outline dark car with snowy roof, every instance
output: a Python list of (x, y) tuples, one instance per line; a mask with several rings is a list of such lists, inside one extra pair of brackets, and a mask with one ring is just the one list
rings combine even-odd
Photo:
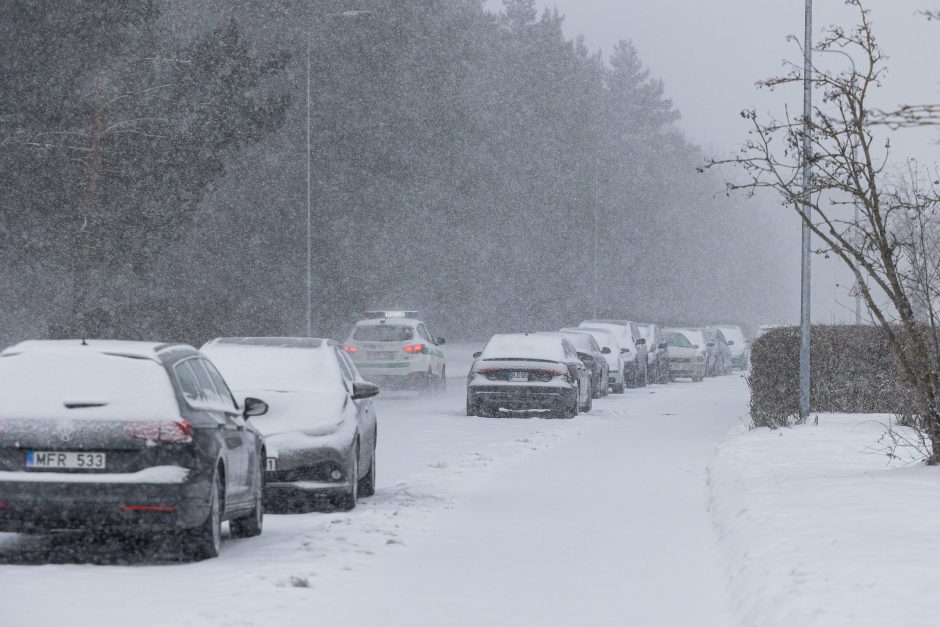
[(559, 333), (516, 333), (494, 335), (481, 352), (474, 354), (475, 360), (468, 375), (467, 396), (467, 415), (485, 416), (542, 415), (549, 417), (572, 418), (582, 411), (590, 411), (592, 404), (592, 389), (591, 372), (583, 363), (572, 344)]
[(233, 538), (260, 535), (263, 522), (263, 438), (249, 419), (266, 411), (266, 403), (251, 397), (238, 402), (212, 363), (190, 345), (140, 342), (65, 340), (24, 342), (0, 352), (0, 395), (5, 400), (0, 409), (0, 531), (33, 532), (66, 529), (89, 529), (119, 532), (175, 534), (185, 555), (197, 559), (215, 557), (221, 548), (221, 523), (228, 519)]

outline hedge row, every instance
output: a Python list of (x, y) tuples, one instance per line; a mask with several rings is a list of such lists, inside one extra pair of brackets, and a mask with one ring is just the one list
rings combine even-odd
[[(902, 382), (885, 332), (881, 327), (856, 325), (820, 326), (811, 328), (811, 366), (812, 370), (811, 407), (813, 412), (888, 413), (907, 415), (913, 413), (909, 389)], [(793, 424), (799, 405), (799, 327), (782, 327), (773, 330), (756, 339), (752, 345), (749, 383), (751, 391), (751, 415), (754, 425), (774, 428)]]

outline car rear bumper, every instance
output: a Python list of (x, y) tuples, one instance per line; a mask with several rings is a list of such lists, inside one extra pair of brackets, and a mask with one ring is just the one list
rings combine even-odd
[(0, 481), (0, 531), (15, 532), (47, 531), (61, 529), (75, 529), (174, 530), (199, 526), (209, 514), (208, 481), (197, 481), (180, 484), (133, 484), (33, 482)]
[(704, 376), (706, 369), (706, 365), (704, 361), (700, 362), (670, 362), (669, 365), (670, 374), (673, 376), (684, 377), (695, 377)]
[(481, 385), (468, 387), (468, 402), (473, 405), (484, 407), (493, 411), (519, 412), (546, 411), (559, 412), (563, 411), (577, 401), (578, 388), (522, 385), (504, 385), (490, 386)]

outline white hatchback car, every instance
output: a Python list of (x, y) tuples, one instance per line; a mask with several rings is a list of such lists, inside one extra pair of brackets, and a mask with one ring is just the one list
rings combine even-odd
[(417, 311), (376, 311), (366, 313), (364, 319), (356, 323), (342, 347), (349, 355), (364, 378), (381, 386), (393, 389), (415, 389), (425, 392), (442, 392), (446, 386), (446, 358), (441, 346), (445, 343), (445, 339), (432, 334), (425, 323), (417, 318)]

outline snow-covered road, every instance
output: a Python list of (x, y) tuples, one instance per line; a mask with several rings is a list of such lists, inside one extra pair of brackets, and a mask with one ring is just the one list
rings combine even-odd
[(337, 625), (733, 625), (726, 608), (725, 572), (707, 509), (706, 470), (718, 442), (747, 412), (747, 389), (743, 378), (734, 376), (693, 384), (685, 382), (636, 390), (597, 401), (593, 412), (570, 421), (472, 418), (463, 415), (464, 388), (455, 378), (445, 396), (422, 400), (408, 394), (386, 395), (380, 399), (379, 490), (352, 512), (267, 516), (261, 538), (225, 541), (221, 558), (194, 564), (165, 564), (152, 550), (138, 556), (112, 543), (77, 537), (29, 537), (0, 534), (0, 595), (5, 625), (289, 625), (310, 623)]

